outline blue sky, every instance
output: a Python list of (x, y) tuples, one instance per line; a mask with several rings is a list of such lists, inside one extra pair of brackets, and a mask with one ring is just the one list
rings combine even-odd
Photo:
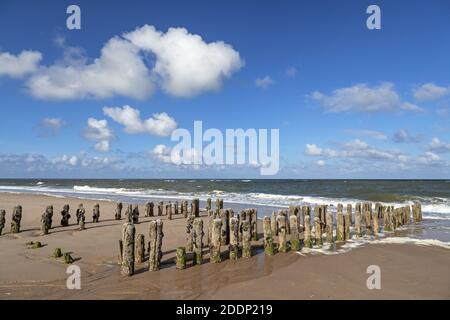
[[(278, 128), (280, 132), (280, 170), (274, 178), (450, 178), (450, 3), (446, 1), (182, 1), (38, 1), (2, 1), (0, 5), (0, 102), (2, 119), (0, 129), (0, 177), (62, 177), (159, 178), (196, 177), (259, 178), (259, 170), (252, 166), (178, 166), (163, 160), (171, 146), (170, 133), (175, 127), (192, 129), (194, 120), (202, 120), (205, 128), (231, 129), (238, 128)], [(81, 30), (67, 30), (66, 25), (66, 7), (76, 3), (81, 9)], [(376, 3), (381, 9), (381, 30), (368, 30), (366, 7)]]

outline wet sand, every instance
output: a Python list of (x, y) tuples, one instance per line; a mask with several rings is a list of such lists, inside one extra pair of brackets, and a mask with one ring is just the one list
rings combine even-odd
[[(227, 249), (223, 246), (224, 260), (221, 264), (212, 264), (207, 261), (209, 257), (206, 248), (204, 254), (205, 264), (198, 266), (190, 266), (185, 270), (175, 270), (175, 247), (185, 245), (185, 219), (178, 215), (170, 222), (163, 216), (164, 230), (162, 269), (157, 272), (148, 272), (145, 263), (136, 265), (136, 274), (130, 278), (120, 276), (118, 261), (118, 241), (121, 235), (121, 227), (124, 221), (114, 221), (115, 204), (110, 202), (18, 194), (0, 193), (0, 208), (7, 209), (6, 222), (0, 241), (0, 299), (212, 299), (435, 299), (450, 299), (450, 250), (438, 247), (424, 247), (408, 244), (373, 244), (357, 248), (347, 253), (329, 256), (321, 255), (302, 256), (295, 252), (266, 257), (262, 252), (262, 242), (255, 243), (253, 257), (247, 260), (231, 261), (227, 260)], [(62, 248), (63, 252), (71, 252), (82, 272), (81, 290), (67, 290), (66, 285), (66, 265), (50, 257), (56, 247)], [(54, 206), (53, 227), (49, 235), (40, 236), (40, 215), (50, 203)], [(381, 269), (381, 290), (368, 290), (366, 284), (368, 276), (366, 270), (369, 265), (378, 265)], [(24, 207), (20, 234), (9, 234), (12, 209), (18, 203)], [(86, 230), (78, 232), (75, 215), (75, 210), (81, 201), (86, 209)], [(140, 205), (141, 223), (136, 226), (136, 232), (144, 234), (147, 239), (149, 221), (156, 218), (144, 217), (144, 207)], [(71, 208), (70, 227), (60, 227), (60, 211), (67, 202)], [(100, 203), (101, 216), (99, 223), (92, 224), (92, 209), (95, 203)], [(28, 249), (25, 243), (30, 241), (41, 241), (45, 247), (38, 249)]]

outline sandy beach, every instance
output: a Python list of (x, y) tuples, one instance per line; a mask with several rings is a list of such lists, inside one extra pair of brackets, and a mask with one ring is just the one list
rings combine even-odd
[[(210, 263), (206, 247), (204, 256), (205, 264), (192, 267), (190, 261), (186, 270), (175, 270), (175, 247), (185, 245), (185, 220), (180, 214), (169, 221), (164, 215), (164, 231), (162, 267), (158, 272), (147, 272), (146, 263), (136, 264), (136, 274), (131, 277), (120, 277), (118, 261), (118, 242), (124, 220), (114, 221), (114, 202), (8, 193), (0, 193), (0, 207), (7, 211), (5, 228), (0, 239), (0, 299), (225, 299), (229, 300), (238, 299), (450, 299), (450, 249), (431, 246), (424, 247), (410, 244), (372, 244), (363, 246), (342, 254), (330, 255), (301, 255), (296, 252), (279, 253), (272, 257), (263, 256), (261, 240), (253, 243), (253, 256), (247, 260), (230, 261), (225, 257), (227, 249), (223, 247), (223, 262), (216, 264)], [(66, 264), (50, 257), (57, 246), (73, 256), (82, 273), (81, 290), (67, 290), (66, 285)], [(381, 290), (369, 290), (366, 285), (367, 276), (366, 270), (369, 265), (378, 265), (381, 269)], [(47, 206), (54, 205), (53, 227), (48, 235), (40, 237), (40, 216)], [(23, 208), (21, 231), (18, 235), (9, 233), (12, 208), (19, 203)], [(79, 203), (83, 203), (86, 210), (86, 230), (80, 232), (76, 223), (75, 210)], [(147, 238), (149, 222), (157, 217), (144, 217), (144, 207), (140, 206), (141, 221), (136, 227), (136, 233), (143, 233)], [(71, 219), (68, 227), (60, 227), (60, 212), (64, 204), (70, 204)], [(92, 209), (95, 203), (100, 203), (100, 223), (92, 224)], [(30, 241), (40, 241), (45, 247), (29, 250), (25, 244)]]

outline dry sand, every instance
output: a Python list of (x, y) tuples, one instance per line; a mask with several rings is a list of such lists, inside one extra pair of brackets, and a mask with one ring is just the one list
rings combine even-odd
[[(422, 247), (414, 245), (382, 244), (361, 247), (344, 254), (328, 256), (322, 255), (312, 255), (302, 256), (294, 252), (267, 257), (262, 253), (261, 242), (255, 245), (254, 256), (249, 260), (230, 261), (226, 259), (219, 265), (206, 262), (208, 255), (205, 250), (205, 264), (176, 271), (174, 261), (175, 247), (185, 244), (185, 220), (179, 215), (169, 222), (164, 216), (164, 233), (162, 270), (148, 273), (145, 264), (136, 264), (136, 274), (128, 278), (120, 276), (117, 260), (122, 221), (114, 221), (114, 203), (110, 202), (18, 194), (0, 193), (0, 207), (7, 210), (6, 225), (0, 240), (0, 299), (204, 299), (450, 299), (450, 250), (438, 247)], [(50, 257), (55, 247), (60, 247), (65, 252), (71, 252), (82, 272), (81, 290), (67, 290), (66, 285), (66, 265)], [(53, 227), (49, 235), (40, 236), (40, 215), (50, 203), (54, 206)], [(369, 290), (366, 286), (367, 275), (366, 268), (370, 265), (378, 265), (381, 269), (381, 290)], [(9, 234), (12, 208), (18, 204), (24, 207), (20, 234)], [(79, 231), (76, 225), (75, 210), (81, 201), (86, 209), (87, 230)], [(71, 208), (70, 227), (60, 227), (60, 211), (67, 202)], [(155, 218), (144, 218), (144, 206), (140, 207), (141, 223), (136, 226), (136, 232), (148, 235), (148, 222)], [(101, 214), (100, 223), (92, 224), (92, 208), (95, 203), (100, 203)], [(29, 241), (41, 241), (45, 246), (39, 249), (30, 249), (24, 244)]]

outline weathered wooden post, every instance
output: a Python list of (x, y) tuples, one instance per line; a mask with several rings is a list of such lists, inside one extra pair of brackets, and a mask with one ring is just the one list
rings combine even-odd
[(299, 230), (298, 216), (295, 213), (291, 215), (290, 216), (290, 229), (291, 233), (290, 236), (290, 240), (291, 250), (298, 251), (300, 250)]
[(408, 205), (407, 204), (404, 208), (404, 220), (403, 222), (405, 225), (410, 223), (411, 209), (412, 208)]
[(209, 197), (206, 201), (206, 206), (205, 208), (207, 212), (212, 209), (212, 199), (210, 198)]
[(333, 216), (331, 212), (327, 212), (326, 217), (326, 238), (327, 242), (331, 244), (334, 242), (333, 231)]
[(153, 217), (154, 215), (154, 203), (152, 202), (147, 202), (146, 205), (146, 217)]
[(116, 204), (115, 216), (115, 220), (121, 220), (121, 217), (123, 206), (122, 202), (120, 202)]
[(306, 221), (305, 220), (306, 215), (311, 216), (311, 207), (309, 206), (302, 206), (302, 224), (304, 227), (305, 228)]
[(168, 203), (170, 204), (166, 204), (166, 212), (168, 220), (172, 220), (172, 206), (170, 202)]
[(372, 230), (371, 211), (367, 210), (368, 209), (366, 206), (365, 216), (365, 225), (366, 233), (367, 235), (371, 235), (373, 233)]
[(132, 211), (132, 220), (134, 224), (138, 224), (139, 222), (139, 218), (140, 212), (139, 214), (139, 209), (138, 205), (135, 205)]
[(221, 260), (220, 250), (221, 248), (220, 240), (221, 226), (222, 222), (221, 219), (214, 219), (212, 222), (211, 240), (210, 253), (210, 262), (215, 263), (219, 263)]
[(281, 215), (283, 215), (285, 217), (286, 225), (286, 236), (290, 234), (289, 221), (289, 211), (287, 210), (281, 210), (278, 212), (278, 216)]
[(183, 200), (182, 203), (182, 208), (181, 206), (183, 216), (185, 217), (183, 218), (187, 218), (188, 216), (188, 202), (187, 200)]
[(250, 210), (250, 215), (251, 233), (251, 239), (252, 241), (256, 241), (258, 240), (257, 219), (257, 209), (255, 208), (251, 209)]
[(135, 239), (135, 226), (131, 223), (124, 223), (122, 230), (122, 238), (123, 248), (122, 257), (121, 274), (125, 276), (132, 276), (134, 273), (135, 249), (134, 245)]
[(357, 206), (355, 213), (355, 234), (356, 238), (360, 238), (362, 236), (361, 225), (362, 220), (361, 217), (361, 210), (360, 212), (361, 207), (359, 207), (359, 212)]
[(119, 254), (118, 258), (120, 259), (118, 259), (119, 265), (122, 265), (123, 248), (123, 242), (121, 238), (119, 241)]
[(0, 236), (2, 233), (2, 231), (5, 226), (6, 220), (5, 215), (6, 217), (6, 211), (4, 209), (0, 209)]
[(49, 207), (47, 207), (47, 208), (43, 214), (41, 216), (41, 235), (46, 235), (48, 234), (49, 224), (50, 224), (49, 219), (48, 210), (49, 212)]
[(63, 210), (61, 211), (61, 215), (62, 217), (60, 222), (61, 226), (67, 226), (69, 225), (70, 213), (69, 214), (70, 206), (67, 204), (63, 206)]
[(351, 238), (350, 228), (351, 226), (351, 213), (346, 212), (346, 214), (344, 216), (344, 224), (345, 240), (350, 240)]
[(100, 208), (99, 204), (95, 204), (93, 210), (93, 223), (97, 223), (99, 222), (100, 212)]
[(347, 214), (349, 218), (349, 226), (352, 226), (353, 222), (352, 206), (351, 204), (347, 204), (346, 211)]
[(250, 222), (249, 220), (245, 220), (242, 225), (242, 237), (243, 241), (242, 242), (242, 258), (250, 258), (251, 256), (251, 231)]
[(379, 231), (379, 223), (378, 212), (376, 211), (372, 213), (372, 219), (373, 233), (376, 237), (378, 235)]
[(173, 209), (173, 214), (178, 215), (176, 214), (180, 214), (179, 208), (179, 204), (178, 201), (175, 201), (173, 205), (174, 206)]
[(199, 200), (198, 198), (194, 198), (192, 201), (192, 213), (194, 216), (195, 217), (199, 217)]
[(314, 218), (315, 230), (315, 242), (316, 246), (320, 246), (319, 247), (323, 245), (322, 236), (321, 222), (318, 216)]
[(176, 269), (180, 269), (179, 270), (187, 268), (186, 267), (186, 251), (184, 247), (178, 247), (176, 250)]
[(193, 250), (193, 225), (195, 217), (193, 215), (189, 215), (188, 219), (187, 220), (187, 224), (186, 228), (187, 238), (186, 251), (188, 252), (192, 252)]
[(220, 209), (223, 209), (223, 199), (217, 198), (215, 204), (216, 208), (215, 212), (216, 210), (216, 214), (218, 214)]
[(203, 220), (200, 218), (195, 218), (193, 224), (193, 263), (198, 265), (202, 264), (203, 260), (203, 238), (204, 234), (203, 229)]
[(342, 211), (338, 211), (336, 215), (336, 241), (344, 241), (345, 239), (345, 229), (344, 223), (345, 225), (343, 213)]
[[(355, 221), (356, 219), (356, 213), (359, 212), (361, 217), (361, 223), (362, 223), (364, 219), (362, 218), (364, 218), (362, 212), (363, 212), (362, 209), (361, 203), (357, 203), (355, 206)], [(356, 225), (356, 220), (355, 223)]]
[(163, 233), (163, 223), (159, 218), (158, 220), (150, 222), (149, 233), (149, 271), (156, 271), (160, 269), (161, 260), (162, 256), (162, 243), (164, 234)]
[(133, 208), (131, 204), (129, 204), (128, 203), (127, 208), (125, 213), (126, 221), (132, 223), (133, 221)]
[(311, 220), (310, 222), (311, 216), (309, 215), (305, 215), (305, 220), (304, 229), (305, 227), (304, 234), (304, 243), (305, 247), (310, 248), (312, 248), (313, 247), (311, 237)]
[(274, 244), (272, 234), (271, 221), (270, 217), (266, 216), (263, 219), (263, 224), (264, 244), (264, 251), (265, 255), (269, 255), (270, 256), (274, 255)]
[(136, 245), (136, 249), (135, 247), (136, 253), (136, 262), (140, 263), (144, 262), (145, 248), (145, 239), (143, 234), (138, 234), (137, 236)]
[(287, 237), (286, 217), (285, 215), (281, 214), (277, 216), (278, 234), (278, 240), (279, 244), (278, 251), (284, 253), (288, 251), (287, 242), (286, 235)]
[(220, 209), (219, 212), (219, 217), (217, 218), (220, 218), (222, 222), (221, 227), (221, 245), (228, 245), (229, 243), (229, 223), (228, 225), (229, 220), (228, 215), (228, 211), (224, 209)]
[(272, 237), (277, 236), (278, 234), (277, 216), (277, 212), (275, 211), (272, 212), (271, 225), (271, 229)]
[(239, 241), (238, 243), (239, 235), (239, 229), (238, 231), (239, 225), (239, 221), (237, 217), (231, 217), (229, 222), (230, 226), (230, 233), (229, 252), (229, 256), (230, 260), (236, 260), (238, 259), (238, 255)]
[(162, 216), (163, 214), (163, 207), (164, 205), (163, 201), (161, 201), (158, 203), (157, 212), (157, 216)]
[(245, 210), (240, 210), (238, 215), (239, 219), (239, 243), (242, 244), (242, 226), (244, 221), (247, 220), (247, 214)]

